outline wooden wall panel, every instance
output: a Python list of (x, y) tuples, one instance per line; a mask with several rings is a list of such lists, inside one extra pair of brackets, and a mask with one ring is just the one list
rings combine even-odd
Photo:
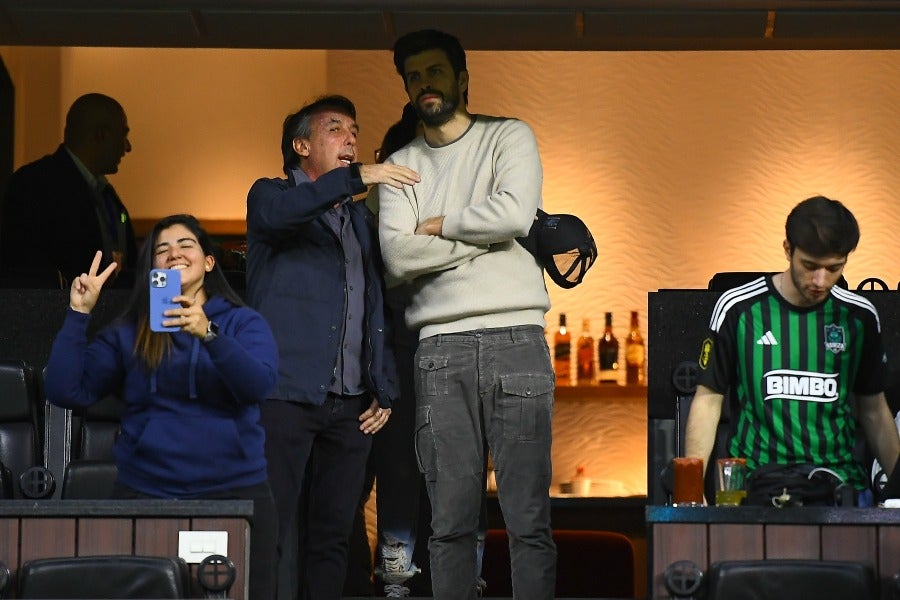
[(76, 520), (71, 518), (23, 518), (21, 522), (21, 538), (20, 542), (22, 563), (32, 559), (76, 555)]
[(719, 526), (709, 528), (709, 563), (726, 560), (752, 560), (765, 558), (763, 531), (761, 526), (754, 524), (724, 524)]
[(818, 525), (770, 525), (765, 527), (765, 536), (766, 558), (820, 559), (820, 534)]
[(893, 595), (889, 594), (890, 586), (894, 586), (893, 577), (900, 574), (900, 527), (878, 527), (878, 562), (877, 566), (882, 584), (883, 593), (882, 597), (886, 599), (894, 599)]
[(190, 520), (186, 518), (160, 518), (156, 519), (147, 518), (136, 521), (135, 528), (134, 553), (138, 555), (152, 555), (161, 556), (177, 554), (178, 542), (178, 532), (182, 530), (190, 530)]
[(16, 569), (19, 563), (19, 543), (20, 523), (18, 518), (5, 518), (0, 520), (0, 559), (12, 570)]
[(133, 520), (129, 518), (100, 518), (96, 519), (88, 518), (80, 518), (77, 523), (77, 556), (91, 556), (121, 554), (131, 555), (133, 550)]
[[(228, 557), (235, 563), (237, 579), (228, 596), (234, 600), (247, 599), (246, 572), (248, 561), (249, 524), (243, 507), (223, 507), (224, 517), (217, 517), (215, 507), (202, 503), (188, 507), (173, 504), (170, 517), (166, 506), (162, 511), (151, 502), (146, 517), (141, 515), (139, 500), (132, 506), (124, 506), (111, 502), (106, 512), (102, 503), (88, 505), (47, 502), (37, 504), (12, 501), (0, 504), (0, 558), (9, 568), (15, 580), (23, 562), (41, 558), (62, 558), (84, 556), (119, 555), (178, 556), (178, 531), (201, 530), (227, 531), (229, 535)], [(195, 599), (205, 597), (196, 585)], [(202, 516), (192, 522), (191, 515)]]
[[(882, 509), (807, 509), (769, 512), (752, 508), (727, 514), (717, 509), (710, 509), (709, 515), (688, 509), (683, 512), (667, 507), (648, 507), (649, 541), (652, 549), (648, 571), (649, 599), (667, 600), (672, 596), (664, 587), (664, 574), (667, 567), (677, 560), (692, 560), (705, 570), (711, 562), (726, 560), (760, 560), (781, 559), (836, 560), (870, 563), (874, 568), (881, 588), (880, 600), (895, 600), (896, 578), (900, 576), (900, 513)], [(703, 551), (695, 545), (704, 538), (708, 541), (708, 562), (702, 561)]]
[(661, 524), (653, 526), (653, 562), (654, 568), (652, 573), (651, 592), (654, 598), (660, 598), (669, 597), (669, 592), (665, 589), (663, 575), (667, 567), (674, 562), (684, 560), (690, 560), (697, 564), (701, 569), (705, 569), (708, 562), (707, 543), (707, 526), (703, 524)]
[(848, 526), (834, 525), (821, 528), (822, 547), (821, 545), (822, 559), (831, 560), (866, 561), (876, 568), (878, 564), (878, 532), (876, 526)]
[[(191, 523), (193, 531), (226, 531), (228, 535), (228, 555), (235, 564), (249, 565), (249, 547), (247, 543), (249, 529), (246, 521), (232, 519), (212, 518), (194, 518)], [(248, 597), (248, 580), (245, 573), (246, 569), (238, 569), (231, 591), (230, 596), (235, 597)]]

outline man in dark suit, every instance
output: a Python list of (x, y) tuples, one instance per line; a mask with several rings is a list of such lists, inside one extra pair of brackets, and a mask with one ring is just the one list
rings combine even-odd
[(55, 152), (18, 169), (10, 179), (4, 195), (0, 217), (0, 271), (7, 273), (51, 273), (56, 269), (66, 283), (88, 268), (96, 251), (102, 249), (104, 266), (115, 259), (121, 269), (132, 269), (137, 253), (134, 233), (128, 211), (104, 176), (117, 173), (120, 160), (131, 149), (127, 119), (122, 107), (114, 98), (91, 92), (78, 98), (67, 112), (63, 144)]

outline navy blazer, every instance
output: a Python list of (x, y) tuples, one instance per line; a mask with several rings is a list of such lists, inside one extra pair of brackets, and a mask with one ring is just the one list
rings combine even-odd
[[(288, 179), (259, 179), (249, 190), (247, 208), (247, 302), (267, 319), (274, 333), (280, 352), (278, 382), (271, 398), (321, 405), (325, 401), (334, 372), (344, 314), (345, 282), (344, 253), (338, 238), (323, 217), (326, 211), (349, 196), (366, 191), (366, 187), (350, 168), (337, 168), (310, 182), (302, 171), (294, 171)], [(365, 301), (365, 321), (362, 366), (364, 384), (383, 407), (390, 407), (397, 394), (397, 379), (384, 300), (383, 267), (373, 213), (361, 202), (349, 202), (348, 207), (352, 226), (361, 247), (366, 278)]]
[[(0, 219), (0, 270), (7, 272), (35, 271), (42, 272), (58, 269), (68, 281), (88, 270), (97, 250), (103, 250), (101, 224), (96, 213), (94, 192), (62, 144), (56, 152), (21, 167), (10, 177), (4, 197)], [(137, 253), (134, 231), (126, 208), (116, 195), (115, 201), (121, 214), (125, 216), (126, 248), (126, 263), (122, 268), (133, 269)], [(104, 256), (104, 265), (111, 261), (111, 256)]]

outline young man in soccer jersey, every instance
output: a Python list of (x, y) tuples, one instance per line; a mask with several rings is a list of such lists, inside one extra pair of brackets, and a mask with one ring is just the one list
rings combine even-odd
[(885, 364), (878, 313), (867, 299), (835, 285), (859, 239), (859, 227), (852, 213), (838, 201), (818, 196), (800, 202), (787, 217), (784, 250), (790, 266), (784, 272), (762, 277), (723, 293), (715, 305), (707, 338), (702, 343), (699, 382), (687, 422), (685, 455), (710, 459), (725, 392), (730, 388), (735, 395), (737, 410), (727, 449), (729, 455), (746, 458), (750, 471), (765, 464), (812, 464), (829, 468), (860, 492), (868, 487), (863, 467), (853, 457), (857, 428), (861, 427), (868, 444), (886, 473), (892, 473), (900, 453), (900, 437), (883, 393)]

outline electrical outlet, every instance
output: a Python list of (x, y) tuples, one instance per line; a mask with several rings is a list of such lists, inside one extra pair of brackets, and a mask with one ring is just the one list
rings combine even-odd
[(228, 557), (228, 533), (224, 531), (179, 531), (178, 556), (188, 563), (199, 563), (208, 556), (216, 554)]

